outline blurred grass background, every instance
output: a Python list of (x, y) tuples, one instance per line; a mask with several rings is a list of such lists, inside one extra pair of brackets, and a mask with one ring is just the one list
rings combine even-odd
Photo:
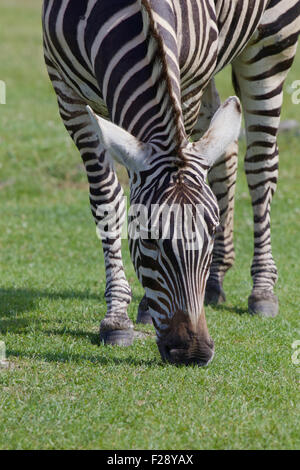
[[(253, 239), (251, 206), (242, 163), (246, 142), (241, 142), (235, 225), (236, 263), (224, 282), (228, 300), (224, 306), (206, 309), (210, 332), (216, 343), (216, 355), (210, 366), (204, 369), (168, 366), (161, 363), (151, 327), (139, 327), (146, 337), (127, 349), (98, 346), (98, 324), (105, 313), (104, 293), (105, 277), (102, 254), (89, 208), (87, 184), (78, 153), (60, 121), (55, 97), (43, 63), (40, 16), (41, 4), (38, 0), (2, 0), (0, 7), (0, 77), (7, 85), (7, 104), (0, 106), (0, 339), (6, 342), (8, 358), (14, 368), (0, 371), (0, 448), (96, 448), (109, 449), (294, 448), (299, 447), (299, 370), (292, 362), (292, 342), (299, 338), (299, 219), (300, 137), (296, 131), (280, 134), (280, 174), (278, 188), (272, 207), (272, 229), (273, 251), (279, 270), (279, 279), (276, 290), (280, 303), (280, 315), (274, 320), (251, 318), (247, 313), (247, 298), (251, 289), (250, 269)], [(293, 81), (300, 78), (300, 53), (287, 80), (282, 119), (299, 119), (300, 106), (293, 105), (288, 91)], [(129, 308), (130, 317), (135, 320), (138, 304), (143, 292), (137, 281), (124, 240), (124, 259), (127, 275), (133, 290), (133, 301)], [(217, 84), (223, 98), (233, 94), (229, 69), (217, 76)]]

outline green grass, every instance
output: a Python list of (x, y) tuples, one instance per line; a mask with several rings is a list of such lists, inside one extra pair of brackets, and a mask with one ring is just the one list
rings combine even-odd
[[(78, 154), (60, 122), (55, 99), (44, 68), (41, 49), (40, 4), (39, 0), (2, 0), (0, 10), (1, 21), (0, 42), (1, 79), (7, 83), (7, 104), (0, 107), (0, 339), (6, 342), (8, 359), (14, 367), (8, 370), (0, 370), (0, 448), (17, 449), (48, 448), (105, 449), (196, 449), (221, 448), (294, 449), (299, 447), (299, 369), (291, 362), (292, 342), (299, 338), (299, 219), (300, 137), (293, 134), (280, 135), (281, 160), (279, 185), (272, 208), (273, 252), (280, 272), (276, 290), (280, 301), (280, 315), (272, 320), (253, 318), (247, 314), (247, 298), (251, 289), (250, 267), (253, 241), (251, 208), (241, 160), (246, 146), (242, 143), (236, 207), (235, 234), (237, 261), (224, 282), (228, 300), (225, 306), (206, 309), (210, 332), (216, 343), (215, 360), (206, 368), (162, 365), (150, 327), (138, 327), (149, 335), (128, 348), (98, 346), (98, 324), (105, 313), (104, 293), (105, 275), (101, 250), (89, 210), (87, 185)], [(127, 275), (133, 289), (133, 301), (129, 308), (130, 318), (135, 318), (142, 290), (138, 283), (124, 241), (124, 259)], [(291, 104), (290, 96), (285, 92), (284, 118), (299, 118), (300, 107)], [(227, 70), (218, 79), (223, 98), (232, 93)], [(299, 54), (286, 84), (300, 78), (300, 58)]]

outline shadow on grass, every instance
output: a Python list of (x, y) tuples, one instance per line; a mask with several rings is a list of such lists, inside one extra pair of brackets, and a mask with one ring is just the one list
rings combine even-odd
[(34, 315), (20, 316), (35, 309), (36, 303), (39, 299), (46, 298), (53, 301), (57, 300), (74, 299), (84, 300), (93, 299), (101, 301), (101, 295), (96, 295), (91, 293), (87, 290), (83, 291), (66, 290), (59, 292), (54, 292), (47, 290), (10, 288), (6, 289), (0, 288), (0, 332), (5, 333), (8, 331), (16, 333), (24, 332), (27, 327), (33, 323), (41, 323), (43, 319), (37, 319)]
[(99, 332), (93, 332), (81, 330), (72, 330), (68, 328), (63, 328), (59, 329), (56, 329), (42, 330), (42, 334), (50, 336), (54, 335), (65, 336), (71, 336), (71, 337), (87, 339), (88, 342), (94, 345), (100, 346), (101, 343), (100, 340)]
[[(66, 299), (79, 299), (83, 300), (88, 299), (93, 299), (100, 300), (100, 295), (93, 294), (89, 292), (89, 290), (82, 291), (66, 290), (58, 292), (53, 292), (45, 289), (43, 290), (12, 288), (4, 289), (0, 287), (0, 313), (5, 305), (5, 301), (9, 301), (12, 302), (12, 308), (24, 310), (25, 306), (25, 310), (32, 307), (33, 301), (39, 298), (47, 298), (51, 300)], [(20, 305), (18, 301), (21, 300), (19, 299), (25, 300), (25, 304)]]
[(101, 349), (100, 353), (90, 354), (81, 354), (65, 352), (48, 352), (32, 353), (20, 350), (14, 349), (8, 347), (6, 351), (7, 357), (12, 359), (12, 363), (14, 357), (25, 359), (36, 360), (48, 363), (55, 363), (84, 365), (100, 365), (104, 366), (111, 365), (122, 365), (126, 364), (132, 366), (164, 367), (168, 366), (159, 359), (161, 358), (145, 359), (136, 357), (136, 353), (130, 352), (127, 357), (117, 357), (113, 356), (107, 357), (107, 353), (104, 353), (101, 357)]

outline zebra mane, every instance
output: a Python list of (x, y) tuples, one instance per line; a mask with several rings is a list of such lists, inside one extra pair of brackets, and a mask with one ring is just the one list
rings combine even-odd
[(186, 140), (186, 136), (182, 116), (182, 111), (180, 106), (178, 106), (174, 91), (172, 84), (172, 80), (170, 76), (167, 56), (168, 56), (163, 39), (153, 15), (153, 10), (148, 0), (140, 0), (142, 8), (142, 15), (145, 10), (149, 24), (150, 32), (152, 37), (156, 42), (162, 67), (162, 75), (167, 87), (167, 91), (173, 111), (176, 145), (176, 167), (181, 168), (187, 164), (186, 159), (182, 151), (182, 145)]

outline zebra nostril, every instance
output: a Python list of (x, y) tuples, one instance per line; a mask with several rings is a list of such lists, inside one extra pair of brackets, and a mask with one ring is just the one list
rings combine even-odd
[(168, 362), (175, 365), (187, 365), (190, 363), (189, 360), (188, 350), (187, 349), (179, 348), (168, 348), (167, 359)]
[(184, 350), (180, 349), (170, 349), (169, 351), (169, 355), (171, 362), (176, 362), (180, 363), (183, 359), (184, 356), (186, 355)]
[(176, 349), (174, 348), (169, 350), (169, 355), (172, 359), (177, 360), (178, 360), (186, 356), (187, 353), (188, 352), (183, 349)]

